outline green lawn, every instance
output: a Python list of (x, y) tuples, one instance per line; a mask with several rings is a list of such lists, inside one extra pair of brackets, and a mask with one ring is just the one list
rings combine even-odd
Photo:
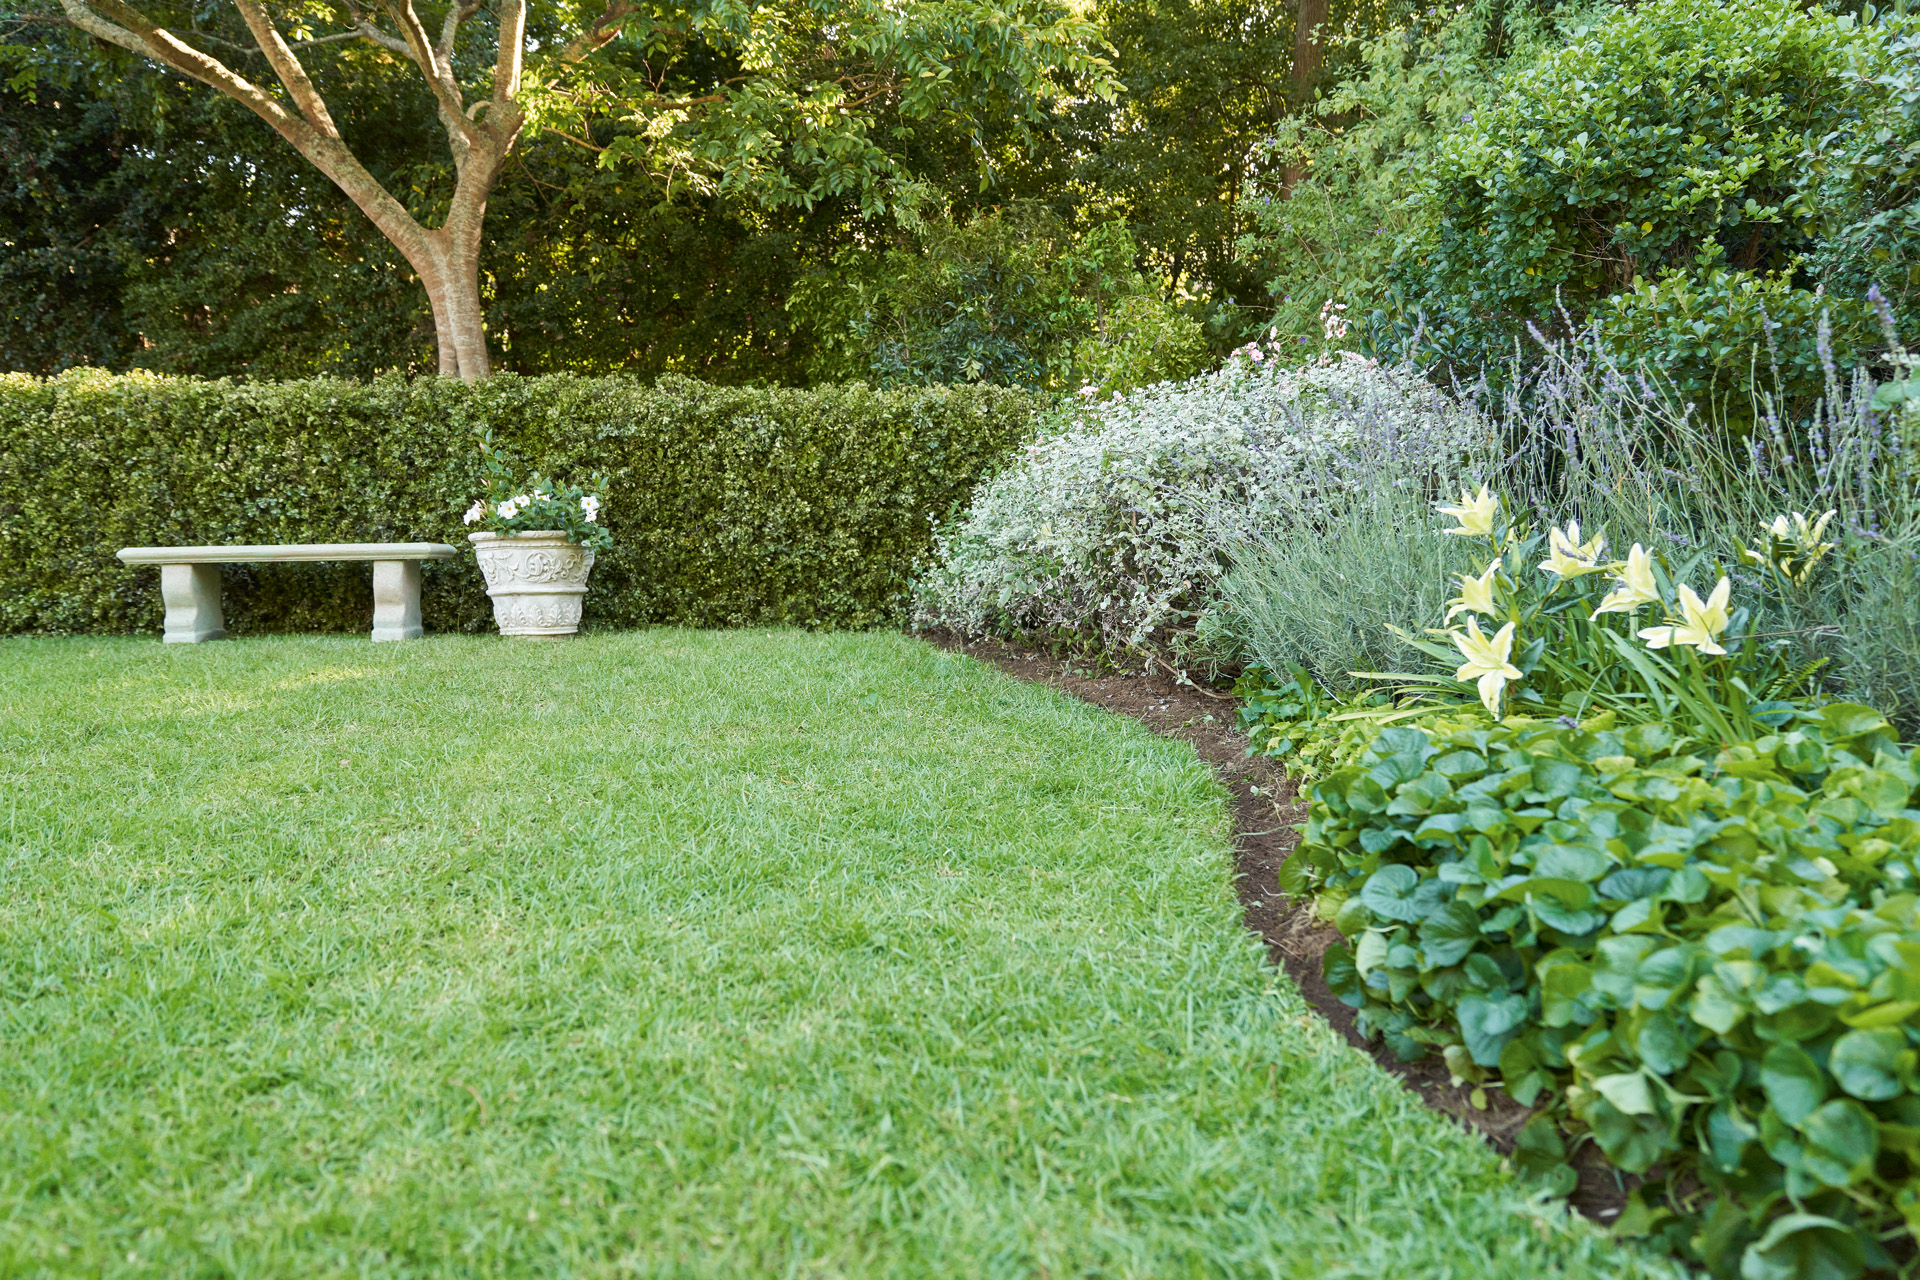
[(900, 636), (659, 630), (541, 645), (462, 637), (377, 647), (359, 638), (267, 638), (185, 648), (144, 640), (0, 640), (0, 1277), (40, 1275), (1047, 1276), (1541, 1277), (1650, 1274), (1652, 1265), (1525, 1196), (1486, 1148), (1423, 1109), (1315, 1019), (1236, 922), (1222, 795), (1185, 745)]

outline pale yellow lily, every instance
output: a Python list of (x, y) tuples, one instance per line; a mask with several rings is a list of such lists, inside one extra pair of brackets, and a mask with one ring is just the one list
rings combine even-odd
[(1587, 543), (1580, 543), (1580, 529), (1577, 521), (1570, 521), (1565, 529), (1550, 528), (1550, 547), (1549, 558), (1538, 565), (1541, 570), (1553, 573), (1564, 579), (1600, 571), (1605, 567), (1598, 561), (1606, 543), (1604, 533), (1597, 534)]
[(1441, 504), (1436, 507), (1439, 512), (1455, 519), (1459, 526), (1445, 531), (1450, 534), (1465, 536), (1492, 537), (1494, 518), (1499, 514), (1499, 501), (1490, 491), (1487, 485), (1482, 484), (1477, 495), (1469, 495), (1463, 488), (1460, 506)]
[(1488, 564), (1482, 575), (1477, 578), (1462, 574), (1457, 575), (1460, 585), (1461, 595), (1449, 601), (1450, 607), (1445, 619), (1448, 623), (1461, 612), (1477, 613), (1490, 617), (1496, 616), (1497, 608), (1492, 594), (1501, 562), (1498, 558)]
[(1650, 554), (1641, 544), (1635, 543), (1630, 550), (1627, 560), (1611, 567), (1618, 584), (1603, 600), (1592, 616), (1596, 619), (1601, 613), (1630, 612), (1645, 604), (1657, 604), (1661, 601)]
[(1515, 634), (1515, 624), (1509, 620), (1491, 639), (1481, 632), (1476, 619), (1470, 616), (1466, 633), (1451, 631), (1448, 636), (1466, 660), (1456, 671), (1456, 680), (1476, 682), (1481, 700), (1491, 715), (1499, 716), (1498, 705), (1506, 683), (1523, 679), (1522, 673), (1509, 662)]
[(1679, 621), (1670, 625), (1642, 629), (1636, 633), (1652, 649), (1661, 649), (1673, 645), (1691, 645), (1708, 654), (1723, 655), (1727, 651), (1717, 642), (1731, 621), (1727, 607), (1730, 595), (1730, 580), (1723, 575), (1706, 601), (1701, 601), (1688, 584), (1678, 586)]
[(1810, 524), (1804, 513), (1796, 512), (1781, 514), (1762, 528), (1767, 536), (1752, 548), (1742, 550), (1742, 559), (1754, 564), (1772, 567), (1796, 586), (1805, 586), (1818, 563), (1835, 544), (1821, 541), (1822, 535), (1838, 511), (1830, 510)]

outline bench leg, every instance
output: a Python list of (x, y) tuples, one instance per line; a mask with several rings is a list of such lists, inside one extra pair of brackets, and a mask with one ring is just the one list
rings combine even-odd
[(163, 637), (164, 643), (196, 643), (227, 638), (222, 607), (219, 565), (214, 564), (163, 564), (161, 568), (161, 592), (165, 610)]
[(372, 640), (376, 642), (415, 639), (424, 635), (421, 620), (421, 570), (418, 561), (374, 561), (372, 582), (374, 602)]

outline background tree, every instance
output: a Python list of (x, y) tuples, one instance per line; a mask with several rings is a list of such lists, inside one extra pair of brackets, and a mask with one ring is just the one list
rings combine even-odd
[[(1038, 119), (1057, 90), (1059, 72), (1100, 78), (1088, 25), (1043, 2), (1004, 8), (969, 2), (816, 6), (796, 1), (750, 10), (719, 4), (643, 10), (624, 0), (597, 11), (562, 12), (554, 26), (530, 34), (525, 0), (457, 0), (440, 14), (436, 35), (408, 0), (376, 0), (376, 12), (322, 3), (272, 12), (259, 0), (233, 0), (246, 38), (200, 28), (192, 9), (143, 11), (117, 0), (60, 0), (66, 18), (81, 30), (221, 91), (259, 116), (346, 194), (404, 257), (428, 294), (441, 372), (482, 378), (490, 367), (478, 281), (486, 204), (528, 123), (568, 134), (612, 164), (627, 161), (714, 192), (743, 191), (770, 205), (805, 205), (853, 190), (868, 213), (911, 199), (911, 184), (867, 135), (874, 103), (886, 100), (908, 118), (967, 114), (971, 103), (1009, 104), (1015, 115)], [(393, 55), (410, 61), (428, 90), (451, 156), (451, 185), (422, 217), (367, 168), (346, 138), (301, 53), (326, 47), (334, 77)], [(591, 120), (609, 114), (627, 130), (604, 146), (589, 137)], [(480, 29), (490, 56), (478, 59), (460, 40), (461, 28)], [(237, 56), (261, 59), (278, 84), (247, 74)], [(200, 46), (234, 51), (224, 59)]]

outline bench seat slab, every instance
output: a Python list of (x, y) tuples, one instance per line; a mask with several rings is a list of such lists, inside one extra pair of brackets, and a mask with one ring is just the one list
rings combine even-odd
[(415, 639), (422, 637), (420, 560), (453, 558), (458, 552), (452, 545), (437, 543), (386, 543), (378, 544), (310, 544), (124, 548), (116, 556), (125, 564), (151, 564), (160, 566), (162, 599), (165, 607), (163, 638), (166, 643), (195, 643), (226, 638), (219, 567), (223, 563), (268, 562), (372, 561), (374, 602), (372, 640), (377, 642)]
[(455, 547), (444, 543), (417, 542), (409, 543), (300, 544), (163, 547), (128, 547), (117, 552), (117, 558), (128, 564), (155, 564), (272, 562), (364, 561), (450, 559), (459, 553)]

